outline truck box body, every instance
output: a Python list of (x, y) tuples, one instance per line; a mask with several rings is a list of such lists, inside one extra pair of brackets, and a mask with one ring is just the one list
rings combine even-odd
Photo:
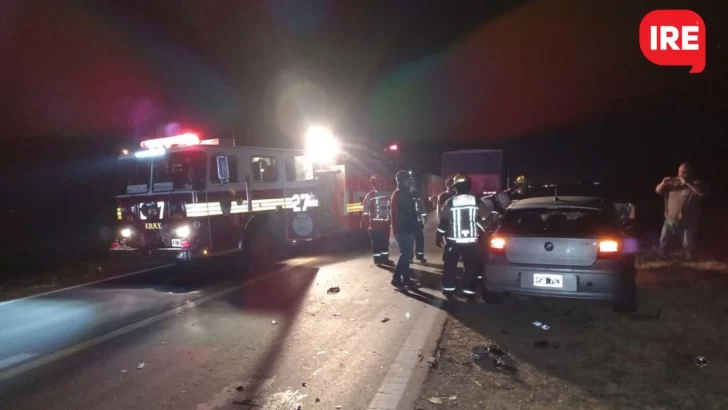
[(443, 153), (441, 162), (443, 176), (449, 178), (461, 173), (469, 175), (472, 180), (472, 193), (476, 195), (482, 195), (486, 193), (498, 192), (503, 189), (502, 183), (503, 173), (503, 154), (502, 150), (482, 149), (470, 150), (452, 151)]

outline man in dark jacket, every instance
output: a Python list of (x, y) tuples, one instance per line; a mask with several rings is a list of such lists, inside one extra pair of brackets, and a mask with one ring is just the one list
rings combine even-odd
[(410, 261), (413, 257), (415, 236), (419, 229), (420, 225), (417, 213), (415, 202), (410, 192), (412, 185), (412, 180), (408, 171), (398, 171), (395, 177), (399, 187), (393, 193), (391, 198), (392, 228), (395, 239), (397, 242), (401, 253), (395, 269), (392, 284), (397, 287), (404, 287), (417, 288), (412, 280), (410, 274)]

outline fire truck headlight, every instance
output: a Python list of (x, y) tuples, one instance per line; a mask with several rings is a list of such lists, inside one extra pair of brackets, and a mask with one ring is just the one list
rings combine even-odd
[(331, 130), (325, 127), (319, 126), (310, 126), (307, 131), (305, 137), (305, 156), (314, 162), (329, 162), (334, 160), (340, 152), (340, 146), (339, 142), (334, 136)]
[(176, 235), (181, 238), (185, 238), (189, 236), (190, 234), (190, 227), (188, 226), (181, 226), (175, 230)]
[(133, 231), (129, 228), (125, 228), (120, 231), (122, 238), (128, 238), (131, 236), (132, 232)]

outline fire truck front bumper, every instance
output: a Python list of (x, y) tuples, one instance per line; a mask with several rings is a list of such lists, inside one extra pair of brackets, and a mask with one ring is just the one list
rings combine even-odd
[(190, 248), (168, 247), (162, 248), (139, 248), (124, 246), (119, 244), (115, 244), (108, 250), (113, 254), (144, 254), (158, 260), (181, 261), (199, 259), (209, 256), (209, 253), (207, 248), (200, 247)]

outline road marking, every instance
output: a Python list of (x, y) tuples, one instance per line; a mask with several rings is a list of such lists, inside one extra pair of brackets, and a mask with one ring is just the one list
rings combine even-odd
[(21, 301), (48, 295), (64, 291), (66, 291), (99, 283), (121, 278), (139, 274), (152, 271), (175, 266), (176, 262), (171, 264), (161, 265), (141, 270), (123, 274), (90, 282), (88, 282), (72, 286), (62, 288), (42, 293), (27, 296), (20, 298), (2, 302), (0, 302), (0, 306), (2, 306)]
[(16, 364), (24, 361), (39, 355), (35, 353), (22, 353), (7, 358), (0, 361), (0, 369), (12, 366)]
[(392, 364), (376, 395), (369, 405), (368, 410), (397, 410), (401, 401), (413, 372), (419, 361), (419, 357), (430, 335), (438, 317), (441, 313), (442, 299), (435, 299), (432, 304), (425, 304), (425, 310), (418, 319), (395, 360)]
[(255, 278), (241, 284), (209, 295), (186, 304), (121, 328), (78, 344), (68, 347), (19, 366), (10, 369), (0, 373), (0, 383), (36, 368), (40, 367), (115, 338), (148, 325), (176, 315), (185, 311), (226, 295), (249, 285), (266, 280), (316, 259), (316, 258), (301, 259), (303, 260), (288, 264), (280, 270)]

